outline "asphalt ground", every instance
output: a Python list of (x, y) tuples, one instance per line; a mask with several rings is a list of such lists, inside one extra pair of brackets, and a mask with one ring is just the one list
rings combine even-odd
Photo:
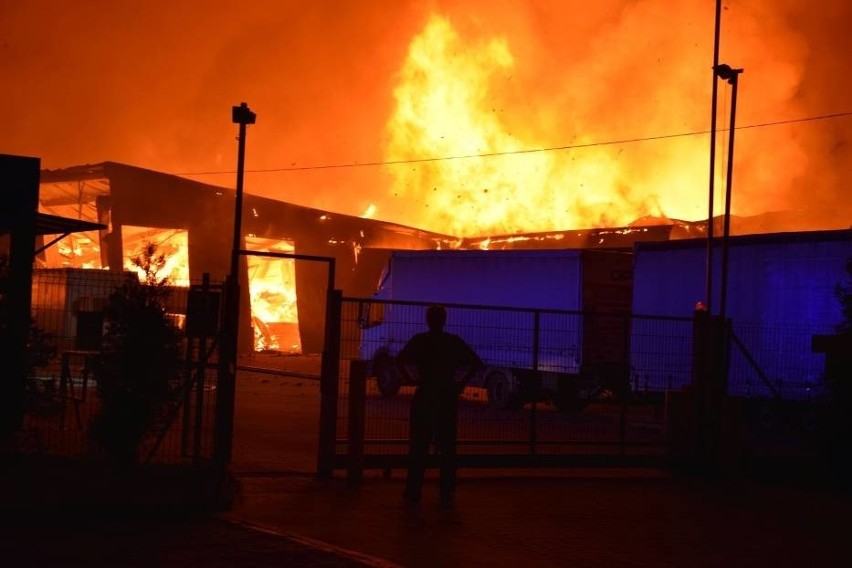
[(623, 567), (645, 566), (724, 567), (784, 566), (846, 567), (852, 565), (849, 536), (852, 501), (851, 495), (825, 489), (674, 477), (646, 471), (572, 471), (462, 472), (456, 502), (448, 507), (439, 501), (435, 479), (427, 480), (422, 503), (412, 507), (401, 500), (402, 476), (371, 476), (355, 487), (338, 478), (323, 480), (300, 474), (242, 475), (237, 500), (230, 512), (211, 515), (162, 513), (95, 515), (81, 509), (65, 515), (4, 517), (0, 523), (0, 566), (176, 566), (413, 566), (556, 566)]
[(212, 567), (313, 566), (335, 568), (383, 565), (352, 551), (339, 550), (327, 544), (239, 522), (204, 516), (180, 518), (157, 516), (153, 517), (113, 518), (78, 516), (74, 520), (53, 518), (13, 522), (8, 519), (0, 526), (0, 565), (11, 567), (75, 566), (110, 567), (178, 567), (201, 566)]
[[(177, 517), (173, 514), (116, 517), (89, 515), (83, 510), (59, 517), (4, 518), (0, 530), (0, 566), (616, 566), (823, 566), (852, 566), (852, 496), (816, 484), (807, 487), (750, 480), (714, 480), (672, 476), (668, 472), (640, 470), (461, 470), (456, 502), (450, 507), (440, 504), (434, 477), (427, 479), (423, 501), (413, 508), (401, 500), (404, 471), (393, 471), (389, 477), (370, 470), (361, 484), (352, 487), (342, 476), (320, 481), (314, 474), (318, 412), (318, 385), (311, 380), (259, 373), (242, 375), (238, 386), (233, 469), (240, 485), (232, 510), (222, 514)], [(315, 364), (305, 358), (297, 366)]]
[(243, 477), (241, 500), (228, 516), (285, 533), (296, 534), (403, 566), (620, 566), (744, 566), (851, 566), (849, 533), (852, 508), (849, 497), (811, 488), (673, 478), (653, 472), (525, 472), (513, 477), (506, 472), (466, 472), (461, 476), (456, 502), (449, 508), (440, 504), (434, 480), (425, 488), (423, 501), (414, 508), (401, 502), (402, 478), (369, 478), (355, 488), (343, 481), (285, 477)]
[[(237, 400), (234, 469), (240, 479), (241, 493), (228, 518), (323, 543), (402, 566), (802, 566), (851, 566), (852, 554), (846, 533), (852, 526), (852, 501), (848, 495), (816, 486), (804, 487), (758, 480), (711, 480), (671, 476), (670, 472), (650, 470), (461, 470), (456, 502), (448, 509), (439, 502), (434, 471), (425, 488), (423, 502), (412, 508), (401, 500), (405, 471), (394, 470), (388, 478), (380, 471), (368, 471), (362, 484), (350, 486), (339, 471), (331, 481), (315, 479), (315, 447), (318, 422), (318, 383), (303, 378), (249, 373), (242, 376)], [(317, 358), (295, 358), (257, 357), (253, 365), (308, 374), (319, 368)]]

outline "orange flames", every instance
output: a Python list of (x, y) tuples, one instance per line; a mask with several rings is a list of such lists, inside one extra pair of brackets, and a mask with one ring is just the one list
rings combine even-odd
[(182, 287), (188, 287), (190, 283), (189, 272), (188, 237), (186, 230), (167, 230), (136, 227), (126, 225), (122, 227), (122, 238), (124, 245), (124, 270), (136, 273), (143, 282), (145, 278), (145, 272), (135, 261), (143, 251), (144, 243), (153, 243), (156, 247), (155, 255), (163, 255), (165, 262), (155, 275), (159, 279), (165, 279), (172, 285)]
[[(570, 137), (572, 147), (594, 144), (597, 131), (587, 119), (578, 115), (565, 131), (566, 122), (552, 119), (557, 107), (531, 109), (527, 122), (514, 120), (502, 107), (508, 97), (516, 96), (512, 82), (520, 65), (504, 37), (467, 42), (446, 18), (432, 17), (423, 31), (412, 42), (395, 91), (396, 109), (389, 123), (388, 160), (405, 160), (423, 156), (450, 157), (393, 170), (395, 191), (422, 204), (422, 217), (416, 225), (438, 226), (453, 235), (468, 236), (600, 226), (625, 225), (644, 215), (668, 215), (672, 217), (694, 217), (706, 191), (697, 181), (706, 171), (706, 140), (699, 137), (668, 141), (665, 159), (641, 164), (623, 155), (623, 146), (588, 147), (576, 150), (534, 151)], [(705, 111), (704, 101), (688, 104), (689, 110), (671, 109), (671, 116), (685, 118), (693, 109)], [(574, 96), (598, 97), (593, 85), (577, 84)], [(677, 120), (649, 117), (661, 129)], [(563, 101), (563, 112), (571, 117), (578, 105)], [(543, 93), (528, 92), (530, 99), (542, 98)], [(612, 113), (626, 112), (617, 106)]]
[[(301, 353), (296, 302), (295, 275), (294, 261), (285, 259), (272, 259), (256, 256), (248, 256), (248, 274), (252, 328), (254, 332), (254, 346), (257, 351), (271, 350), (292, 353)], [(124, 269), (138, 274), (144, 279), (144, 271), (132, 260), (141, 253), (144, 243), (156, 243), (156, 254), (165, 256), (165, 263), (157, 272), (157, 278), (166, 278), (173, 286), (186, 287), (190, 285), (187, 232), (180, 230), (168, 230), (123, 226), (123, 238), (125, 245)], [(253, 250), (264, 252), (294, 252), (291, 243), (247, 237), (247, 244)]]
[[(213, 10), (186, 9), (195, 25), (188, 27), (163, 0), (150, 0), (130, 18), (119, 2), (60, 11), (47, 20), (34, 3), (11, 3), (0, 22), (4, 35), (3, 76), (15, 89), (0, 90), (5, 153), (40, 156), (46, 169), (107, 159), (174, 173), (205, 172), (192, 177), (216, 185), (230, 185), (234, 178), (234, 125), (226, 118), (229, 106), (245, 99), (259, 115), (249, 134), (247, 191), (266, 197), (465, 237), (626, 225), (648, 215), (701, 221), (707, 217), (708, 136), (669, 136), (709, 129), (713, 16), (713, 3), (690, 0), (625, 0), (548, 2), (472, 0), (374, 3), (308, 3), (292, 0), (263, 1)], [(799, 229), (847, 228), (852, 210), (845, 185), (852, 160), (849, 90), (852, 2), (831, 0), (818, 3), (747, 0), (727, 3), (722, 17), (721, 60), (745, 71), (740, 84), (737, 125), (779, 124), (739, 131), (736, 138), (733, 213), (741, 216), (783, 210), (808, 213)], [(253, 266), (252, 303), (262, 348), (298, 349), (292, 275), (271, 267)], [(39, 256), (43, 265), (104, 268), (95, 232), (69, 236)], [(182, 284), (189, 276), (184, 252), (169, 257), (171, 275)], [(727, 127), (729, 86), (720, 84), (719, 123)], [(781, 124), (785, 120), (834, 114), (837, 119)], [(721, 190), (725, 175), (717, 171), (717, 214), (721, 212)], [(719, 139), (718, 164), (727, 162), (725, 135)], [(787, 223), (765, 223), (763, 230), (789, 230)], [(83, 215), (78, 207), (52, 214)], [(162, 40), (152, 52), (151, 36)], [(140, 98), (138, 85), (151, 86)]]
[[(386, 159), (391, 162), (412, 162), (390, 167), (393, 194), (410, 203), (403, 222), (463, 237), (626, 225), (648, 215), (699, 221), (707, 217), (708, 135), (708, 126), (711, 79), (708, 62), (712, 54), (712, 3), (699, 7), (693, 2), (639, 2), (615, 12), (589, 43), (566, 36), (560, 59), (556, 61), (519, 10), (517, 23), (504, 16), (450, 17), (432, 15), (410, 45), (394, 89), (395, 107), (387, 125)], [(738, 125), (806, 116), (808, 111), (796, 100), (804, 77), (802, 42), (786, 27), (780, 11), (749, 3), (725, 21), (721, 60), (745, 67), (738, 109)], [(821, 156), (807, 155), (801, 125), (778, 125), (740, 132), (736, 145), (734, 214), (748, 215), (803, 206), (795, 184)], [(721, 213), (721, 197), (726, 164), (730, 86), (720, 82), (717, 214)], [(810, 183), (823, 183), (829, 174), (821, 171)]]
[[(256, 351), (280, 351), (288, 353), (301, 353), (296, 296), (295, 261), (287, 259), (273, 259), (256, 256), (248, 256), (248, 272), (252, 327), (254, 334), (254, 347)], [(155, 256), (164, 255), (164, 264), (156, 270), (156, 278), (168, 280), (169, 284), (178, 287), (188, 287), (190, 283), (188, 236), (185, 230), (142, 227), (122, 225), (122, 239), (124, 252), (123, 269), (138, 275), (141, 281), (145, 279), (145, 272), (134, 260), (142, 255), (147, 242), (156, 245)], [(54, 246), (46, 249), (42, 259), (38, 263), (38, 267), (106, 269), (101, 263), (97, 232), (67, 235)], [(255, 251), (292, 253), (294, 249), (292, 243), (248, 236), (246, 240), (250, 248)]]
[[(301, 348), (298, 327), (298, 314), (296, 300), (295, 261), (288, 259), (273, 259), (257, 256), (248, 256), (248, 263), (252, 326), (254, 333), (254, 344), (257, 351), (271, 350), (292, 353), (301, 353)], [(252, 237), (247, 237), (247, 246), (252, 250), (263, 252), (277, 252), (292, 253), (294, 249), (292, 243), (276, 241), (266, 241)]]
[[(599, 2), (506, 0), (433, 0), (425, 2), (313, 2), (266, 0), (208, 10), (187, 7), (178, 15), (165, 0), (150, 0), (129, 15), (123, 3), (92, 3), (45, 17), (38, 3), (13, 2), (0, 19), (4, 34), (3, 78), (17, 88), (0, 91), (4, 153), (41, 156), (44, 168), (62, 168), (106, 159), (183, 175), (222, 187), (233, 185), (236, 145), (228, 108), (245, 99), (259, 115), (249, 132), (247, 192), (356, 216), (375, 204), (374, 218), (463, 235), (618, 225), (649, 214), (705, 220), (709, 140), (702, 136), (524, 154), (378, 166), (377, 162), (558, 147), (708, 130), (714, 2), (691, 0), (603, 0)], [(745, 126), (849, 111), (852, 3), (847, 0), (802, 1), (742, 0), (724, 5), (720, 59), (744, 70), (737, 123)], [(852, 159), (852, 119), (844, 118), (744, 130), (737, 135), (733, 213), (738, 215), (811, 208), (814, 229), (848, 224), (850, 209), (845, 183)], [(720, 123), (726, 123), (729, 87), (721, 85)], [(727, 157), (720, 140), (720, 164)], [(161, 39), (153, 52), (150, 37)], [(139, 85), (151, 86), (140, 98)]]

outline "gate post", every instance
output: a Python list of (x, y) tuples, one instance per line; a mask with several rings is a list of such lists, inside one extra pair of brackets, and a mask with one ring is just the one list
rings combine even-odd
[(239, 286), (235, 278), (229, 275), (225, 282), (225, 306), (224, 321), (220, 336), (219, 357), (217, 376), (216, 415), (215, 419), (214, 458), (217, 465), (223, 473), (231, 461), (235, 405), (235, 389), (237, 357), (237, 340), (239, 316)]
[(320, 405), (319, 442), (318, 452), (317, 475), (321, 478), (330, 478), (333, 472), (336, 441), (337, 409), (339, 390), (340, 338), (342, 291), (330, 289), (327, 296), (324, 349), (322, 355), (320, 385), (321, 400)]
[(694, 318), (693, 335), (693, 352), (692, 385), (694, 418), (697, 426), (693, 449), (694, 466), (705, 473), (713, 474), (721, 472), (722, 446), (722, 407), (727, 391), (728, 343), (728, 329), (726, 321), (717, 316), (712, 316), (704, 311), (697, 311)]
[(34, 257), (40, 174), (40, 158), (35, 158), (0, 154), (0, 178), (2, 182), (4, 203), (0, 211), (0, 223), (10, 233), (8, 290), (1, 291), (6, 294), (5, 308), (8, 318), (8, 328), (0, 330), (3, 335), (0, 341), (4, 372), (0, 380), (0, 455), (5, 441), (11, 443), (12, 437), (23, 424), (27, 367), (27, 348), (31, 317), (31, 296), (33, 261)]
[(347, 474), (350, 483), (355, 484), (361, 481), (363, 477), (364, 461), (364, 439), (366, 392), (367, 362), (362, 360), (352, 360), (350, 364), (349, 383), (349, 402), (348, 409), (349, 413), (348, 430), (348, 461)]
[(536, 455), (537, 451), (537, 402), (541, 392), (542, 384), (542, 379), (539, 370), (540, 329), (540, 311), (536, 310), (534, 313), (533, 328), (533, 359), (532, 363), (533, 369), (533, 375), (532, 388), (533, 392), (530, 416), (530, 455)]

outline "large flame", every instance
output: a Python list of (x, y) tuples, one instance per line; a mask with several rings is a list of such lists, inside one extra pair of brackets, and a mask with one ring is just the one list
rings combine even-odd
[[(252, 323), (255, 350), (260, 351), (271, 350), (292, 353), (301, 353), (301, 347), (298, 329), (298, 314), (296, 300), (295, 260), (289, 259), (276, 259), (251, 255), (248, 259), (248, 273)], [(275, 252), (292, 253), (294, 249), (292, 243), (284, 241), (265, 240), (247, 236), (247, 245), (253, 250), (261, 252)]]
[(171, 285), (181, 287), (188, 287), (190, 282), (189, 271), (188, 237), (187, 230), (168, 230), (122, 225), (122, 238), (124, 245), (124, 270), (136, 273), (143, 282), (146, 276), (144, 270), (140, 265), (140, 255), (144, 255), (144, 249), (147, 243), (155, 244), (155, 256), (163, 255), (164, 263), (155, 273), (158, 280), (164, 279)]
[[(707, 136), (489, 158), (382, 165), (382, 161), (565, 146), (708, 130), (715, 2), (692, 0), (445, 0), (382, 2), (305, 2), (301, 0), (259, 0), (249, 3), (218, 3), (215, 9), (151, 0), (129, 9), (127, 3), (86, 2), (45, 16), (43, 2), (5, 2), (0, 19), (4, 53), (0, 65), (7, 89), (0, 91), (1, 152), (42, 157), (42, 166), (50, 169), (110, 160), (188, 176), (216, 185), (233, 186), (236, 145), (230, 106), (246, 100), (259, 115), (248, 136), (246, 191), (268, 197), (357, 216), (374, 204), (373, 218), (463, 235), (624, 223), (649, 213), (694, 220), (705, 220), (709, 143)], [(852, 210), (846, 186), (852, 162), (852, 118), (849, 112), (852, 1), (740, 0), (725, 3), (721, 26), (721, 61), (745, 69), (740, 85), (737, 123), (744, 126), (836, 114), (836, 118), (741, 130), (736, 137), (733, 213), (741, 216), (781, 210), (811, 212), (811, 228), (847, 227)], [(726, 126), (730, 87), (721, 84), (720, 125)], [(80, 258), (76, 245), (62, 248), (75, 263)], [(726, 162), (726, 144), (720, 140), (719, 163)]]
[[(525, 125), (505, 117), (502, 107), (518, 64), (504, 38), (465, 41), (446, 18), (433, 16), (420, 34), (413, 40), (395, 92), (397, 107), (389, 123), (388, 160), (395, 161), (427, 156), (442, 158), (394, 170), (395, 192), (422, 205), (422, 224), (443, 226), (444, 231), (464, 236), (602, 226), (624, 225), (644, 215), (693, 217), (707, 190), (694, 182), (697, 175), (706, 174), (706, 139), (686, 137), (667, 141), (665, 157), (641, 165), (646, 153), (624, 159), (620, 145), (588, 147), (572, 151), (528, 151), (548, 147), (553, 140), (570, 138), (573, 146), (589, 146), (595, 133), (579, 116), (567, 133), (547, 128), (549, 108), (531, 112)], [(704, 104), (683, 102), (681, 108), (671, 108), (667, 117), (651, 117), (654, 127), (682, 123), (695, 106), (705, 109)], [(590, 97), (599, 96), (587, 85), (576, 85)], [(566, 115), (577, 109), (566, 106)], [(553, 127), (566, 122), (554, 120)]]
[[(248, 256), (248, 273), (252, 328), (254, 332), (254, 347), (256, 351), (284, 351), (298, 354), (301, 350), (298, 328), (298, 316), (296, 303), (295, 272), (294, 260), (289, 259), (273, 259), (257, 256)], [(187, 231), (181, 230), (170, 230), (125, 226), (121, 227), (125, 248), (124, 269), (138, 274), (142, 278), (146, 277), (144, 271), (134, 259), (140, 256), (146, 243), (154, 243), (156, 247), (155, 256), (163, 255), (164, 263), (158, 270), (156, 275), (158, 279), (166, 278), (173, 286), (186, 287), (190, 285)], [(292, 243), (247, 237), (247, 242), (252, 249), (263, 252), (293, 252)]]

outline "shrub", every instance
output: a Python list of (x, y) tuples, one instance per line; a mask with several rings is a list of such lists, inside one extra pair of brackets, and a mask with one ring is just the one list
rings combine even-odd
[(103, 340), (102, 355), (95, 370), (102, 409), (93, 418), (89, 432), (90, 436), (104, 451), (117, 469), (127, 470), (136, 464), (139, 448), (144, 439), (161, 423), (173, 394), (180, 369), (180, 333), (167, 315), (165, 303), (169, 295), (168, 280), (157, 276), (166, 261), (162, 255), (156, 255), (156, 245), (147, 243), (139, 256), (133, 259), (134, 264), (144, 272), (144, 282), (133, 274), (109, 296), (105, 308), (106, 330)]

